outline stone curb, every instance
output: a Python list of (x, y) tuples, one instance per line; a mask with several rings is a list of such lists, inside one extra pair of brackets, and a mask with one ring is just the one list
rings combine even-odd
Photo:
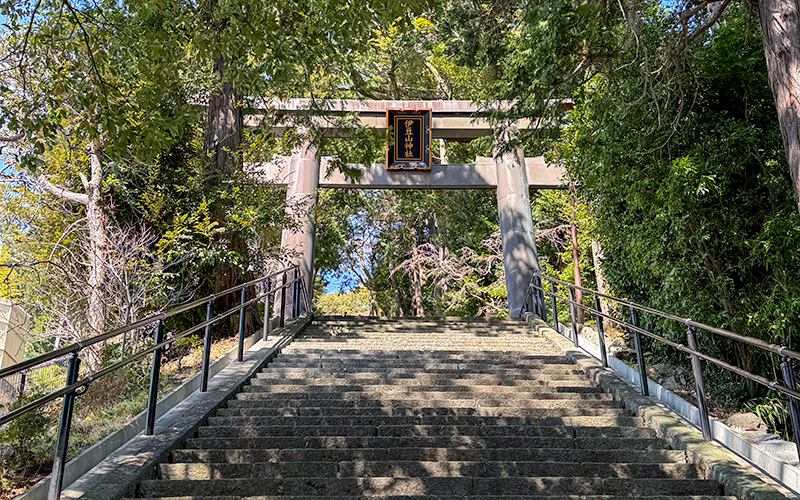
[(645, 425), (654, 429), (660, 437), (667, 439), (674, 449), (685, 450), (688, 460), (704, 469), (707, 478), (716, 480), (723, 485), (726, 494), (735, 496), (740, 500), (786, 500), (785, 496), (753, 474), (742, 470), (742, 466), (735, 460), (730, 452), (704, 440), (700, 432), (687, 424), (651, 398), (643, 396), (637, 388), (631, 386), (610, 370), (603, 368), (599, 361), (576, 349), (573, 344), (555, 331), (545, 322), (531, 313), (526, 313), (525, 319), (529, 327), (550, 340), (563, 351), (565, 355), (583, 369), (589, 378), (635, 414), (642, 419)]
[(204, 424), (213, 413), (230, 399), (257, 373), (300, 333), (304, 330), (313, 317), (307, 312), (287, 325), (278, 342), (270, 347), (260, 341), (246, 352), (242, 363), (233, 363), (209, 380), (209, 391), (205, 393), (196, 392), (158, 420), (153, 437), (139, 434), (62, 492), (61, 499), (106, 500), (118, 500), (122, 498), (135, 496), (137, 484), (142, 480), (152, 478), (158, 463), (165, 461), (171, 451), (178, 448)]

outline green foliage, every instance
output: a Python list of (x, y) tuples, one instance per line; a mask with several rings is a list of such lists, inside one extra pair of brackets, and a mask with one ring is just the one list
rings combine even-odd
[(326, 315), (369, 315), (372, 309), (372, 300), (370, 296), (371, 292), (363, 286), (347, 292), (342, 292), (336, 291), (319, 296), (316, 300), (315, 307), (319, 314)]
[[(48, 460), (52, 460), (53, 448), (53, 443), (55, 439), (55, 427), (58, 417), (58, 406), (50, 404), (35, 412), (29, 412), (3, 426), (0, 432), (0, 442), (4, 443), (7, 447), (0, 456), (0, 492), (13, 488), (17, 479), (44, 472)], [(29, 390), (14, 402), (6, 407), (10, 411), (19, 408), (35, 400), (45, 394)]]
[(750, 411), (754, 412), (768, 427), (770, 431), (779, 435), (785, 440), (789, 441), (789, 414), (788, 403), (782, 398), (771, 392), (766, 396), (749, 401), (745, 407)]
[[(596, 219), (595, 234), (605, 250), (604, 272), (616, 293), (652, 307), (773, 342), (796, 342), (800, 290), (790, 277), (800, 272), (800, 254), (796, 253), (800, 226), (767, 78), (758, 24), (743, 8), (732, 6), (724, 21), (685, 56), (683, 73), (645, 74), (646, 63), (631, 50), (618, 57), (628, 63), (624, 70), (596, 75), (575, 94), (575, 108), (554, 152), (578, 182), (578, 192)], [(773, 363), (768, 357), (714, 336), (700, 333), (700, 349), (752, 371), (771, 373)], [(657, 52), (668, 40), (662, 13), (655, 8), (645, 15), (640, 34), (647, 50)], [(642, 323), (680, 342), (686, 338), (683, 327), (645, 315)], [(668, 347), (648, 346), (660, 361), (675, 355)]]

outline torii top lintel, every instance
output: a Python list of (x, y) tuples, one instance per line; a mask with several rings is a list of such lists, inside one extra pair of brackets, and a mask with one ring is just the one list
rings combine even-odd
[[(255, 103), (255, 110), (277, 110), (289, 116), (296, 114), (307, 113), (311, 110), (315, 113), (314, 122), (330, 136), (347, 136), (348, 132), (326, 119), (324, 115), (334, 115), (351, 112), (358, 113), (361, 125), (378, 129), (386, 129), (386, 111), (392, 109), (430, 109), (433, 115), (431, 129), (433, 138), (466, 141), (492, 134), (491, 124), (483, 117), (492, 110), (466, 100), (343, 100), (315, 100), (302, 98), (262, 100)], [(519, 130), (548, 125), (546, 120), (544, 124), (535, 119), (523, 118), (516, 121)], [(257, 113), (246, 118), (246, 125), (255, 127), (262, 119)], [(291, 119), (273, 126), (275, 133), (281, 133), (291, 125)], [(508, 101), (499, 101), (492, 104), (494, 109), (508, 109), (512, 104)]]

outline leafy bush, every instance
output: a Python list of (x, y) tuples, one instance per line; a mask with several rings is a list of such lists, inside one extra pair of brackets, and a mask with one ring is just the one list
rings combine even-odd
[(764, 397), (753, 399), (746, 404), (747, 409), (753, 412), (763, 421), (767, 424), (770, 432), (777, 434), (784, 440), (789, 440), (788, 430), (789, 428), (788, 422), (789, 416), (788, 403), (772, 391), (768, 395)]
[[(4, 494), (13, 487), (18, 478), (24, 478), (48, 473), (53, 454), (53, 446), (56, 436), (56, 423), (58, 418), (60, 406), (56, 403), (52, 403), (38, 410), (26, 413), (5, 425), (0, 431), (0, 493)], [(12, 411), (25, 405), (41, 397), (42, 393), (28, 391), (16, 401), (6, 406), (8, 410)]]

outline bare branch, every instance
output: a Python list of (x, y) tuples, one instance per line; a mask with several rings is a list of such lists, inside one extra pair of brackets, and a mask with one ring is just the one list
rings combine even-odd
[(55, 185), (48, 180), (44, 175), (40, 175), (37, 179), (37, 184), (45, 191), (51, 194), (62, 201), (72, 203), (82, 204), (84, 205), (88, 203), (88, 195), (71, 191), (64, 187)]
[(724, 0), (708, 21), (702, 26), (690, 34), (684, 41), (684, 45), (687, 45), (698, 36), (706, 31), (716, 24), (719, 19), (726, 8), (729, 5), (731, 0)]
[[(41, 0), (39, 0), (36, 4), (31, 14), (30, 20), (26, 31), (24, 39), (20, 56), (22, 58), (24, 57), (27, 50), (28, 41), (33, 28), (34, 20), (41, 3)], [(20, 58), (20, 64), (22, 62)]]
[(5, 136), (0, 136), (0, 142), (11, 143), (17, 142), (23, 139), (24, 137), (24, 133), (19, 133), (13, 136), (3, 137)]

